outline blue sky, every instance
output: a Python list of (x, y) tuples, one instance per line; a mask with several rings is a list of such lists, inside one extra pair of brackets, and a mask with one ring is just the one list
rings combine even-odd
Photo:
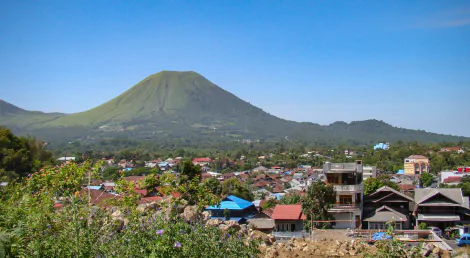
[(272, 114), (286, 119), (327, 124), (341, 120), (346, 122), (375, 118), (396, 126), (442, 133), (470, 136), (470, 1), (464, 1), (260, 1), (52, 1), (0, 1), (0, 99), (30, 110), (65, 112), (69, 113), (88, 110), (120, 94), (147, 76), (163, 70), (196, 71), (223, 88)]

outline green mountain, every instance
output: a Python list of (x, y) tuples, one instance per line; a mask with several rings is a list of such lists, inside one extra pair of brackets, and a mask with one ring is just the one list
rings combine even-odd
[(115, 137), (124, 137), (152, 141), (178, 141), (183, 143), (209, 141), (229, 141), (245, 139), (258, 140), (287, 140), (331, 144), (347, 142), (356, 144), (373, 143), (377, 141), (414, 140), (425, 142), (455, 141), (468, 140), (468, 138), (435, 134), (422, 131), (397, 128), (377, 120), (371, 120), (348, 123), (338, 122), (325, 126), (312, 123), (300, 123), (286, 120), (273, 116), (229, 93), (195, 72), (177, 72), (163, 71), (146, 78), (119, 96), (97, 107), (87, 111), (70, 115), (45, 113), (33, 111), (27, 111), (0, 100), (0, 124), (11, 128), (20, 133), (29, 133), (48, 140), (97, 139)]

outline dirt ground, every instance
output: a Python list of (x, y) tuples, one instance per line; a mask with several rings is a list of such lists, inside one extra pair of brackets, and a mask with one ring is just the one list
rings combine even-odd
[(313, 236), (312, 235), (312, 240), (333, 239), (341, 241), (354, 239), (354, 238), (347, 236), (347, 230), (345, 229), (335, 229), (323, 230), (317, 229), (316, 231), (315, 229)]

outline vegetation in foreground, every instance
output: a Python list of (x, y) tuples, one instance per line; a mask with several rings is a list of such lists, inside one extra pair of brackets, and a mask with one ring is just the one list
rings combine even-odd
[[(12, 183), (1, 193), (0, 214), (0, 257), (198, 257), (253, 257), (259, 252), (255, 241), (242, 237), (231, 231), (223, 232), (217, 228), (204, 226), (196, 221), (185, 221), (176, 216), (176, 209), (179, 199), (163, 203), (154, 210), (141, 213), (135, 209), (135, 192), (129, 191), (114, 204), (124, 214), (126, 222), (124, 227), (112, 218), (110, 211), (93, 206), (89, 202), (88, 195), (80, 191), (83, 180), (97, 172), (98, 166), (92, 167), (88, 162), (80, 166), (74, 163), (56, 167), (47, 167), (18, 183)], [(209, 194), (202, 194), (205, 188), (199, 184), (190, 188), (203, 204)], [(62, 204), (61, 209), (53, 207), (59, 200)], [(214, 203), (215, 200), (206, 200)]]

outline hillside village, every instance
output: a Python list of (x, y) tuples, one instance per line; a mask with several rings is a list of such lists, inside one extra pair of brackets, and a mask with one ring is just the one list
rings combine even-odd
[[(250, 192), (242, 196), (233, 194), (225, 195), (219, 205), (205, 207), (213, 220), (233, 220), (240, 224), (246, 224), (257, 230), (281, 239), (309, 237), (308, 224), (318, 222), (308, 218), (303, 212), (301, 198), (306, 195), (308, 188), (315, 182), (324, 182), (328, 185), (332, 185), (335, 193), (335, 201), (328, 211), (332, 215), (333, 229), (345, 229), (352, 235), (371, 234), (369, 232), (386, 231), (389, 222), (393, 222), (395, 230), (414, 230), (433, 229), (439, 237), (450, 239), (450, 233), (460, 232), (467, 233), (470, 227), (470, 213), (468, 193), (457, 187), (461, 182), (470, 182), (470, 167), (459, 163), (453, 170), (441, 171), (429, 179), (422, 179), (422, 175), (431, 175), (432, 160), (422, 155), (411, 155), (402, 160), (403, 168), (396, 171), (380, 171), (374, 166), (367, 166), (359, 159), (355, 159), (356, 152), (347, 150), (343, 154), (354, 162), (332, 162), (327, 160), (321, 167), (302, 165), (294, 167), (264, 166), (274, 154), (258, 155), (255, 167), (249, 170), (228, 172), (229, 167), (244, 164), (246, 157), (242, 156), (237, 160), (228, 160), (222, 164), (216, 160), (208, 157), (198, 157), (191, 160), (192, 164), (200, 168), (202, 183), (210, 180), (219, 182), (222, 189), (226, 183), (236, 181)], [(176, 157), (165, 159), (160, 158), (143, 162), (143, 166), (139, 168), (134, 160), (125, 160), (103, 159), (102, 173), (111, 167), (116, 168), (124, 180), (135, 183), (135, 192), (140, 195), (138, 204), (144, 207), (150, 203), (162, 201), (168, 197), (157, 187), (148, 187), (143, 184), (149, 171), (157, 171), (161, 175), (170, 174), (179, 177), (184, 157)], [(90, 191), (94, 205), (107, 205), (106, 199), (120, 198), (114, 191), (114, 180), (94, 180), (90, 186), (84, 186), (84, 191)], [(460, 147), (443, 147), (437, 153), (453, 153), (453, 155), (462, 155), (467, 151)], [(305, 158), (326, 156), (314, 150), (298, 156)], [(391, 144), (379, 143), (372, 148), (376, 151), (386, 151)], [(376, 181), (384, 182), (370, 193), (371, 185)], [(60, 161), (70, 161), (72, 157), (62, 157)], [(173, 192), (171, 197), (177, 197), (179, 193)], [(226, 173), (220, 173), (218, 169), (224, 169)], [(132, 171), (148, 171), (142, 173)], [(430, 181), (423, 184), (423, 180)]]

